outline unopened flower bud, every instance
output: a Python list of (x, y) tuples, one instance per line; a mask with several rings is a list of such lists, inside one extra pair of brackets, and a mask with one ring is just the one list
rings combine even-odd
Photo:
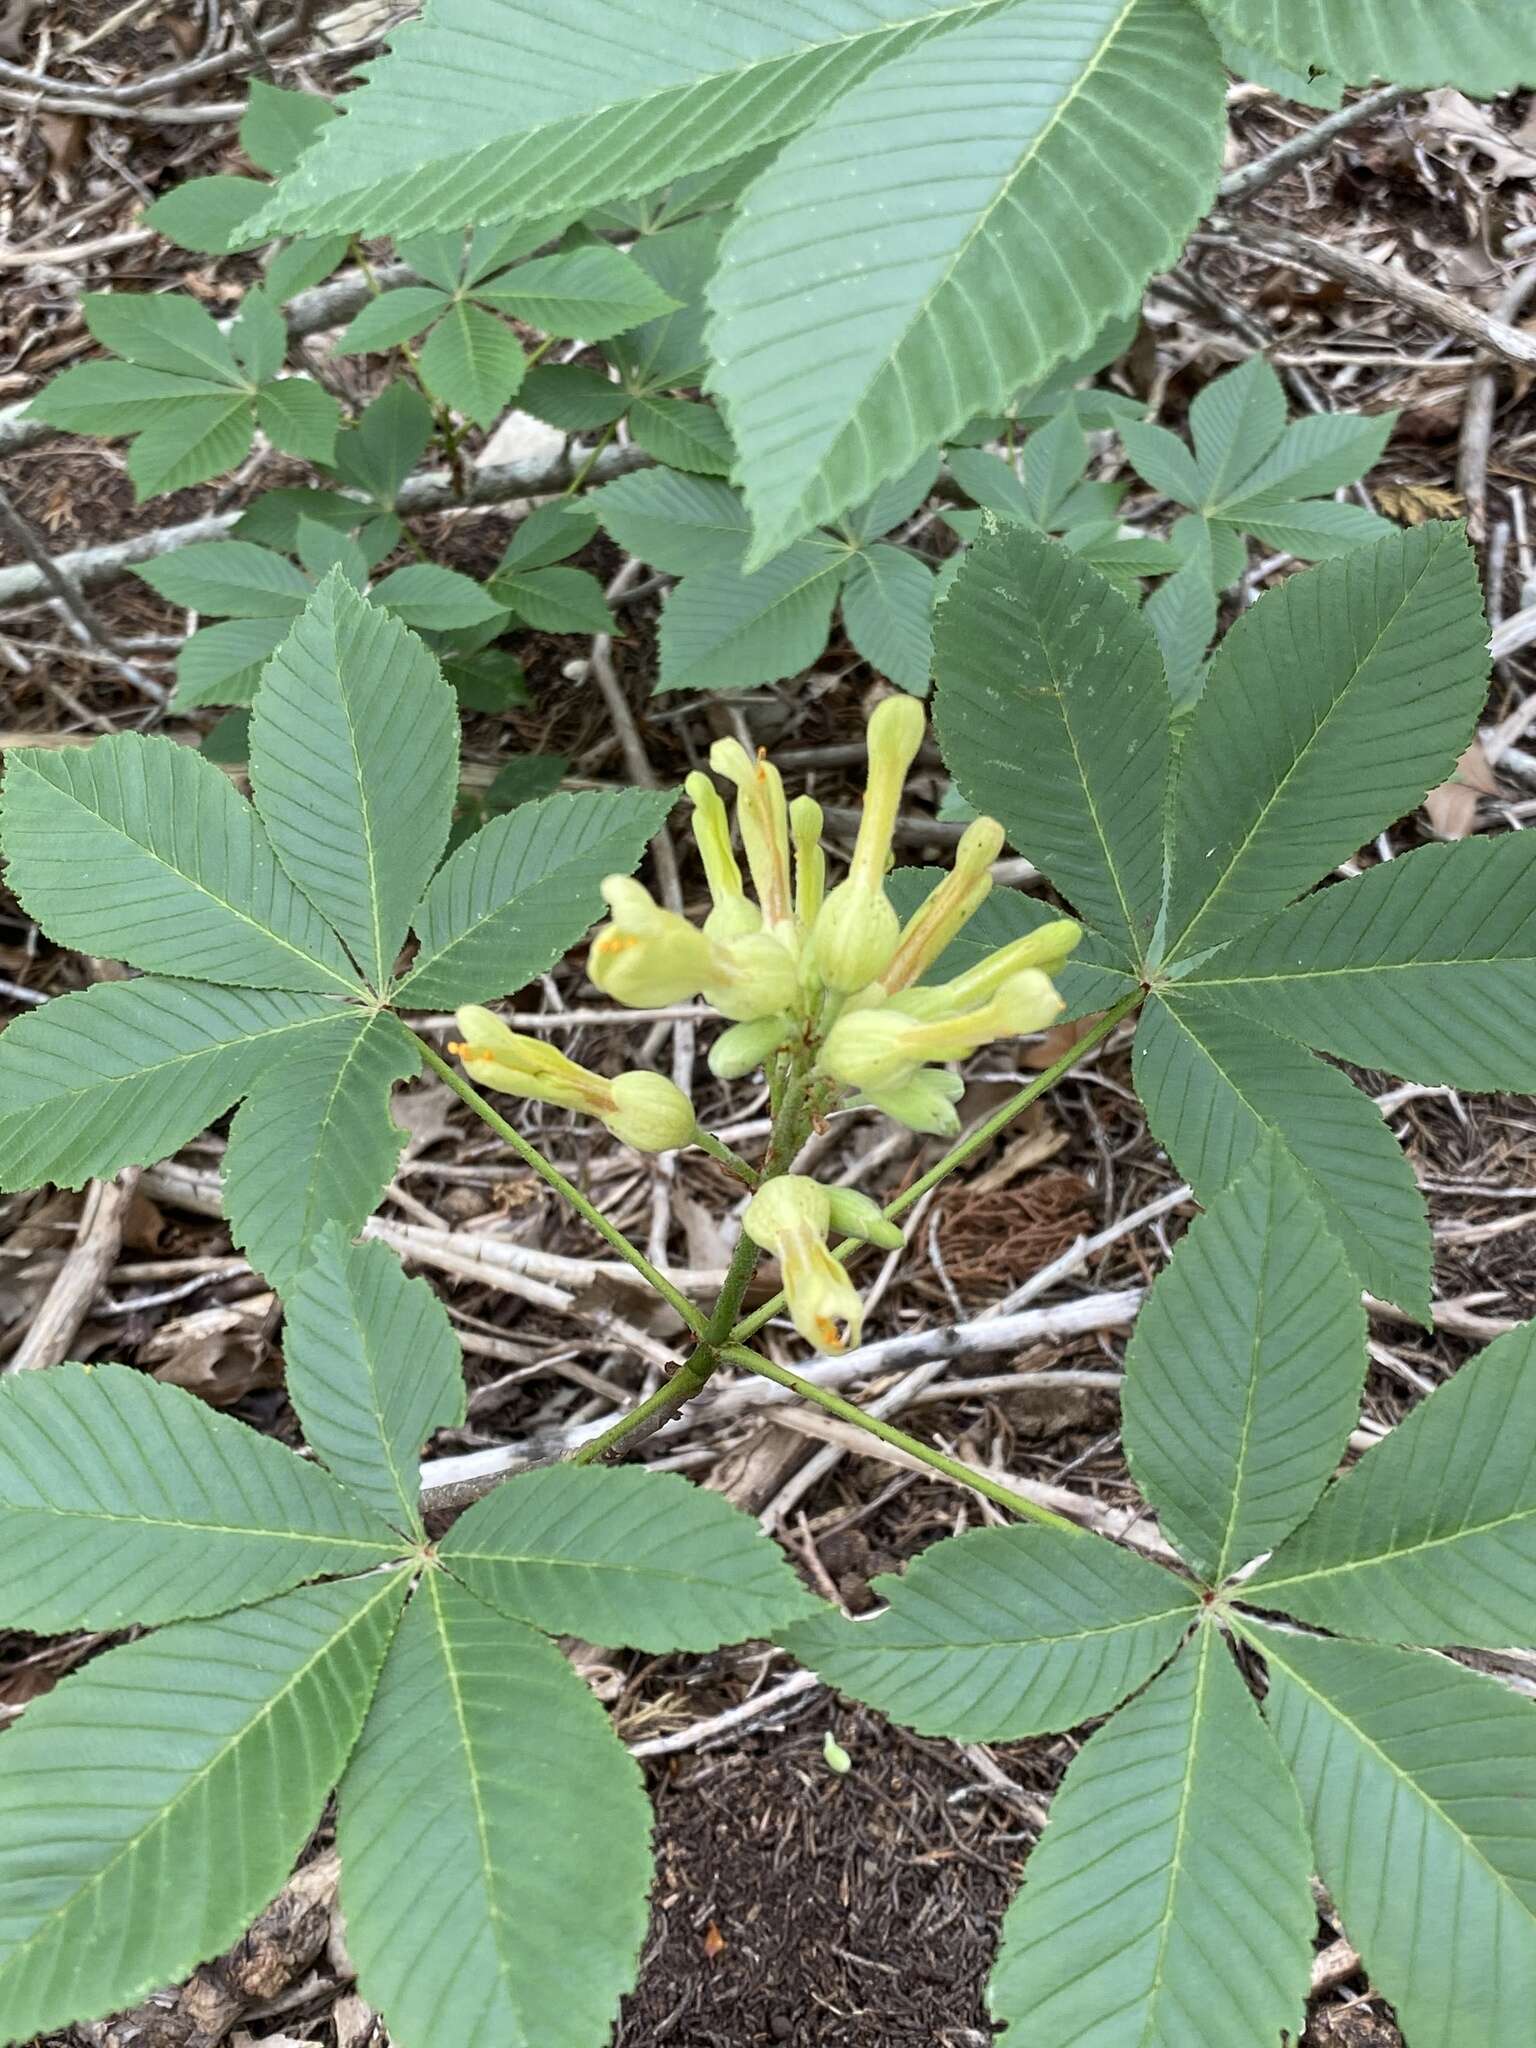
[(713, 907), (703, 926), (706, 937), (714, 939), (736, 938), (761, 929), (761, 912), (747, 899), (739, 867), (731, 845), (729, 821), (725, 806), (708, 777), (696, 771), (686, 778), (685, 788), (694, 805), (692, 831), (702, 859)]
[(711, 948), (709, 940), (680, 915), (657, 905), (642, 884), (628, 877), (613, 876), (601, 886), (613, 917), (595, 936), (589, 951), (588, 972), (595, 985), (617, 1002), (630, 1007), (664, 1006), (697, 994), (710, 976)]
[(879, 977), (892, 957), (900, 936), (900, 921), (880, 882), (870, 885), (853, 876), (830, 891), (821, 906), (813, 931), (812, 954), (815, 969), (826, 986), (842, 994), (854, 994)]
[(1070, 919), (1056, 919), (1041, 926), (991, 953), (963, 974), (940, 986), (934, 993), (942, 994), (952, 1009), (967, 1007), (990, 999), (1005, 982), (1023, 970), (1033, 970), (1050, 976), (1063, 966), (1082, 938), (1082, 927)]
[(600, 1118), (613, 1135), (640, 1152), (657, 1153), (690, 1144), (696, 1128), (695, 1111), (687, 1096), (671, 1081), (657, 1072), (633, 1071), (618, 1075), (609, 1085), (613, 1107)]
[(936, 885), (902, 930), (896, 951), (880, 978), (887, 991), (896, 992), (911, 986), (939, 957), (991, 891), (990, 864), (998, 858), (1004, 842), (1003, 828), (993, 819), (984, 817), (974, 820), (962, 835), (952, 870)]
[(1007, 979), (987, 1003), (952, 1014), (922, 1020), (905, 1013), (903, 996), (876, 1010), (863, 1009), (838, 1017), (824, 1041), (821, 1064), (834, 1078), (866, 1090), (891, 1085), (913, 1068), (967, 1056), (986, 1043), (1043, 1029), (1058, 1015), (1064, 1004), (1046, 975), (1028, 969)]
[(918, 1068), (900, 1081), (885, 1087), (864, 1089), (856, 1100), (865, 1102), (914, 1132), (946, 1138), (957, 1137), (961, 1128), (956, 1106), (965, 1089), (962, 1079), (948, 1068)]
[(477, 1085), (597, 1116), (606, 1115), (612, 1101), (610, 1084), (539, 1039), (515, 1032), (481, 1005), (466, 1005), (455, 1014), (463, 1039), (449, 1043), (448, 1050), (462, 1062)]
[(709, 1052), (708, 1063), (711, 1072), (720, 1080), (737, 1079), (762, 1066), (789, 1038), (794, 1029), (794, 1022), (787, 1014), (776, 1014), (733, 1025), (716, 1039)]
[(764, 922), (770, 929), (789, 924), (793, 915), (791, 896), (788, 815), (780, 774), (761, 752), (754, 760), (737, 740), (729, 739), (716, 742), (710, 751), (710, 767), (738, 788), (737, 818), (743, 846)]
[(789, 812), (793, 840), (795, 868), (795, 914), (801, 930), (808, 933), (814, 924), (825, 895), (825, 854), (821, 844), (824, 821), (821, 805), (803, 793), (792, 801)]
[(865, 795), (850, 873), (870, 885), (880, 885), (890, 861), (894, 828), (906, 775), (923, 741), (924, 715), (920, 704), (913, 697), (887, 697), (875, 708), (867, 727), (868, 771)]
[(746, 1023), (780, 1013), (794, 1005), (799, 989), (799, 971), (795, 957), (780, 941), (765, 930), (730, 941), (709, 944), (709, 971), (701, 989), (708, 1003), (723, 1015)]
[(821, 1353), (839, 1353), (860, 1340), (863, 1312), (861, 1299), (844, 1267), (832, 1256), (826, 1242), (833, 1222), (828, 1192), (805, 1176), (782, 1176), (766, 1182), (749, 1202), (742, 1222), (748, 1237), (779, 1259), (791, 1321), (802, 1337)]
[(879, 1206), (868, 1196), (851, 1188), (831, 1187), (826, 1189), (833, 1228), (844, 1235), (854, 1237), (887, 1250), (897, 1250), (906, 1242), (900, 1226), (884, 1217)]

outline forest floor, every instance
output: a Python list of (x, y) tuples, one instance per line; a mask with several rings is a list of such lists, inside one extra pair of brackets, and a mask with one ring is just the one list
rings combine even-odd
[[(763, 1644), (696, 1659), (572, 1653), (646, 1763), (657, 1810), (655, 1915), (641, 1979), (617, 2036), (621, 2048), (967, 2048), (993, 2039), (982, 1992), (998, 1921), (1079, 1735), (983, 1749), (921, 1740), (840, 1701)], [(906, 1380), (872, 1373), (855, 1395), (886, 1395), (930, 1441), (998, 1473), (1066, 1490), (1096, 1525), (1145, 1537), (1120, 1449), (1114, 1384), (1062, 1384), (1061, 1373), (1118, 1373), (1127, 1318), (1111, 1299), (1154, 1278), (1194, 1208), (1138, 1112), (1124, 1037), (1103, 1045), (1041, 1106), (916, 1213), (912, 1252), (873, 1284), (867, 1338), (970, 1322), (1052, 1260), (1037, 1342)], [(11, 0), (0, 25), (0, 405), (92, 352), (77, 304), (83, 290), (181, 288), (227, 313), (252, 269), (244, 259), (193, 258), (136, 225), (144, 203), (188, 176), (243, 167), (234, 130), (253, 61), (239, 22), (278, 23), (282, 7)], [(1107, 377), (1176, 428), (1210, 377), (1262, 346), (1302, 406), (1402, 413), (1368, 497), (1396, 519), (1467, 514), (1483, 551), (1496, 625), (1536, 604), (1536, 412), (1529, 373), (1499, 372), (1488, 436), (1465, 426), (1476, 347), (1412, 306), (1206, 236), (1150, 294), (1140, 337)], [(131, 1362), (291, 1442), (274, 1300), (231, 1247), (209, 1191), (224, 1139), (218, 1127), (100, 1216), (81, 1195), (45, 1191), (0, 1201), (0, 1370), (51, 1297), (70, 1356)], [(1277, 225), (1369, 257), (1490, 311), (1536, 266), (1536, 100), (1481, 106), (1440, 94), (1401, 100), (1235, 211), (1250, 232)], [(851, 817), (869, 671), (837, 640), (810, 676), (731, 699), (650, 699), (658, 591), (641, 585), (612, 649), (570, 636), (520, 639), (533, 707), (467, 723), (465, 757), (481, 785), (508, 755), (559, 752), (587, 784), (627, 780), (623, 739), (592, 671), (609, 659), (650, 764), (671, 781), (732, 729), (772, 747), (790, 782)], [(1367, 1075), (1426, 1190), (1438, 1239), (1433, 1330), (1375, 1317), (1366, 1423), (1386, 1428), (1493, 1333), (1536, 1312), (1536, 1110), (1525, 1101), (1404, 1087)], [(873, 1576), (990, 1513), (983, 1502), (828, 1434), (819, 1414), (724, 1403), (656, 1440), (652, 1453), (760, 1515), (815, 1586), (861, 1611)], [(560, 1311), (435, 1266), (421, 1260), (455, 1317), (470, 1374), (469, 1423), (430, 1447), (440, 1459), (579, 1428), (651, 1387), (680, 1326), (597, 1284)], [(353, 1991), (325, 1826), (307, 1856), (309, 1890), (266, 1919), (252, 1948), (127, 2019), (54, 2037), (60, 2048), (212, 2048), (213, 2042), (382, 2045), (383, 2029)], [(0, 746), (139, 727), (193, 738), (215, 715), (167, 716), (149, 683), (164, 683), (185, 618), (131, 577), (92, 598), (117, 654), (89, 641), (51, 606), (0, 613)], [(416, 1230), (589, 1256), (585, 1232), (434, 1083), (409, 1089), (397, 1110), (412, 1135), (382, 1215)], [(55, 554), (238, 503), (302, 472), (258, 453), (231, 480), (135, 508), (118, 447), (55, 437), (9, 456), (5, 489)], [(720, 1266), (729, 1186), (700, 1153), (666, 1164), (589, 1152), (555, 1111), (524, 1125), (633, 1234), (674, 1265)], [(1522, 825), (1536, 812), (1536, 644), (1498, 663), (1483, 736), (1451, 786), (1360, 856), (1367, 863), (1433, 838)], [(1401, 2037), (1322, 1902), (1309, 2043), (1386, 2047)], [(120, 967), (56, 951), (0, 896), (0, 1019)], [(278, 82), (328, 90), (401, 13), (364, 0), (272, 47)], [(816, 1172), (893, 1194), (933, 1157), (926, 1141), (851, 1116), (822, 1139)], [(156, 98), (152, 118), (51, 109), (15, 68), (76, 79), (96, 100), (212, 53), (228, 65)], [(44, 1641), (0, 1633), (0, 1725), (100, 1647), (97, 1636)], [(685, 1019), (562, 1026), (561, 1048), (588, 1061), (669, 1064)], [(502, 550), (514, 507), (493, 506), (420, 522), (431, 557), (482, 574)], [(1259, 158), (1319, 116), (1246, 86), (1232, 93), (1231, 168)], [(944, 859), (943, 773), (925, 753), (902, 822), (904, 858)], [(712, 1083), (698, 1061), (700, 1116), (750, 1148), (762, 1128), (763, 1102)], [(527, 1011), (582, 1010), (594, 1001), (574, 957), (518, 999)], [(974, 1061), (962, 1113), (970, 1122), (1018, 1085), (1021, 1064), (992, 1055)], [(365, 359), (326, 363), (318, 336), (304, 345), (338, 390), (364, 391)], [(1255, 556), (1235, 607), (1294, 565)], [(1162, 531), (1167, 512), (1143, 489), (1126, 514)], [(643, 1357), (612, 1334), (613, 1309), (642, 1326)], [(607, 580), (622, 559), (601, 539), (582, 558)], [(1106, 442), (1096, 474), (1115, 475), (1118, 446)]]

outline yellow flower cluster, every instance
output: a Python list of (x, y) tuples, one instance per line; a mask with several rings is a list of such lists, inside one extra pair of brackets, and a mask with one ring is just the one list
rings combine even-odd
[(656, 904), (642, 884), (618, 875), (602, 885), (611, 916), (592, 943), (588, 969), (595, 984), (616, 1001), (634, 1007), (668, 1004), (697, 994), (732, 1023), (710, 1050), (710, 1068), (721, 1079), (745, 1074), (783, 1050), (804, 1049), (814, 1057), (812, 1077), (847, 1088), (917, 1131), (953, 1135), (961, 1083), (945, 1065), (999, 1039), (1041, 1030), (1063, 1007), (1048, 975), (1065, 961), (1081, 934), (1075, 922), (1058, 919), (994, 953), (957, 979), (930, 988), (916, 985), (986, 898), (1004, 834), (995, 820), (979, 818), (963, 834), (954, 867), (903, 926), (884, 888), (901, 790), (923, 736), (923, 712), (915, 699), (892, 697), (879, 704), (868, 727), (869, 774), (848, 877), (827, 893), (819, 807), (807, 796), (787, 805), (778, 771), (731, 739), (715, 743), (709, 765), (737, 789), (736, 822), (755, 898), (749, 896), (735, 855), (727, 810), (709, 777), (695, 772), (686, 783), (712, 907), (701, 928)]
[[(962, 1084), (950, 1065), (987, 1044), (1045, 1028), (1064, 1007), (1050, 979), (1081, 937), (1072, 920), (1051, 921), (940, 985), (921, 981), (988, 895), (1004, 832), (994, 819), (978, 818), (964, 832), (953, 867), (903, 925), (885, 889), (902, 786), (923, 738), (923, 710), (912, 698), (888, 698), (869, 720), (867, 788), (848, 876), (828, 892), (820, 806), (805, 795), (788, 804), (777, 769), (730, 739), (713, 746), (709, 765), (736, 790), (735, 826), (753, 893), (748, 893), (725, 804), (708, 775), (688, 776), (693, 828), (712, 902), (701, 927), (656, 903), (642, 883), (621, 874), (602, 883), (610, 916), (590, 945), (590, 978), (616, 1002), (639, 1009), (700, 997), (730, 1023), (708, 1055), (715, 1076), (731, 1079), (788, 1056), (778, 1073), (798, 1073), (818, 1110), (855, 1094), (916, 1131), (953, 1136)], [(699, 1137), (692, 1104), (670, 1080), (642, 1071), (604, 1079), (473, 1005), (457, 1012), (463, 1040), (451, 1048), (482, 1085), (591, 1114), (623, 1141), (648, 1152), (686, 1145)], [(900, 1244), (901, 1234), (866, 1196), (781, 1174), (762, 1183), (744, 1213), (746, 1235), (779, 1259), (794, 1326), (818, 1350), (835, 1351), (859, 1341), (860, 1296), (828, 1245), (833, 1229), (879, 1244)]]

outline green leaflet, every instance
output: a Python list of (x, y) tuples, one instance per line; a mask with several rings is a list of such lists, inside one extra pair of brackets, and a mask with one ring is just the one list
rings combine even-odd
[(393, 1082), (415, 1076), (420, 1064), (419, 1044), (394, 1015), (353, 1008), (258, 1077), (232, 1123), (225, 1159), (224, 1203), (233, 1240), (271, 1284), (282, 1289), (292, 1281), (318, 1231), (331, 1220), (349, 1234), (359, 1230), (378, 1203), (405, 1142), (405, 1133), (390, 1118), (388, 1104)]
[(496, 999), (548, 969), (602, 914), (599, 884), (608, 873), (630, 872), (672, 806), (673, 792), (623, 792), (551, 796), (494, 819), (455, 851), (431, 882), (413, 918), (419, 944), (414, 964), (396, 992), (405, 1007), (453, 1006)]
[(1037, 533), (1012, 527), (972, 546), (939, 611), (935, 628), (936, 722), (946, 762), (968, 802), (1001, 820), (1013, 844), (1038, 862), (1074, 906), (1123, 954), (1138, 960), (1151, 942), (1163, 893), (1163, 817), (1170, 709), (1162, 663), (1149, 625), (1104, 578)]
[(1536, 992), (1536, 846), (1521, 832), (1417, 850), (1313, 895), (1199, 963), (1182, 987), (1211, 991), (1220, 1001), (1343, 1058), (1412, 1079), (1469, 1088), (1530, 1090), (1536, 1083), (1530, 1024)]
[(332, 930), (279, 864), (258, 816), (217, 769), (190, 749), (168, 740), (128, 733), (110, 736), (87, 748), (12, 750), (4, 781), (3, 837), (12, 888), (57, 941), (158, 972), (247, 986), (336, 993), (357, 992), (358, 980)]
[(20, 1016), (0, 1036), (0, 1188), (29, 1188), (46, 1181), (77, 1187), (89, 1178), (110, 1176), (126, 1165), (157, 1163), (199, 1133), (243, 1095), (267, 1066), (290, 1057), (307, 1039), (332, 1030), (336, 1005), (320, 996), (243, 990), (147, 977), (133, 981), (100, 983)]
[(2, 1613), (6, 1625), (36, 1630), (101, 1629), (215, 1613), (274, 1595), (314, 1577), (369, 1569), (399, 1552), (399, 1539), (350, 1493), (282, 1446), (175, 1389), (125, 1367), (65, 1365), (0, 1381), (0, 1536), (8, 1563)]
[(1137, 2043), (1142, 2048), (1265, 2048), (1301, 2030), (1315, 1915), (1308, 1884), (1308, 1850), (1295, 1790), (1216, 1629), (1207, 1625), (1173, 1663), (1085, 1745), (1055, 1795), (1046, 1831), (1027, 1862), (1023, 1888), (1006, 1918), (988, 2001), (1005, 2026), (998, 2048), (1035, 2048), (1035, 2044)]
[(628, 552), (668, 574), (680, 576), (713, 568), (739, 568), (751, 528), (739, 495), (723, 482), (659, 467), (621, 477), (591, 493), (589, 499), (610, 535)]
[(1138, 1484), (1158, 1512), (1163, 1531), (1213, 1584), (1285, 1538), (1311, 1507), (1339, 1462), (1356, 1418), (1364, 1375), (1366, 1327), (1357, 1284), (1303, 1179), (1284, 1148), (1271, 1141), (1260, 1147), (1224, 1195), (1187, 1233), (1137, 1321), (1128, 1354), (1122, 1414), (1125, 1450)]
[(315, 1236), (312, 1259), (301, 1270), (285, 1297), (284, 1349), (287, 1392), (300, 1419), (306, 1441), (353, 1491), (387, 1521), (416, 1539), (421, 1537), (418, 1462), (423, 1443), (435, 1430), (463, 1423), (465, 1406), (459, 1346), (445, 1310), (424, 1279), (406, 1279), (395, 1256), (382, 1244), (351, 1244), (341, 1226), (329, 1221)]
[(687, 688), (741, 688), (794, 673), (812, 664), (825, 648), (840, 583), (848, 558), (846, 552), (820, 539), (800, 542), (749, 576), (731, 564), (699, 570), (675, 586), (662, 614), (660, 690)]
[(1412, 1169), (1375, 1108), (1346, 1078), (1293, 1041), (1207, 996), (1153, 996), (1139, 1015), (1133, 1054), (1133, 1076), (1151, 1128), (1202, 1201), (1209, 1204), (1241, 1170), (1268, 1135), (1283, 1145), (1364, 1287), (1427, 1320), (1430, 1295), (1431, 1247), (1427, 1218)]
[(1323, 1497), (1315, 1511), (1243, 1587), (1245, 1596), (1331, 1630), (1387, 1642), (1480, 1644), (1495, 1647), (1529, 1640), (1536, 1618), (1536, 1325), (1526, 1324), (1495, 1341), (1420, 1404)]
[(1194, 1589), (1165, 1570), (1097, 1537), (1025, 1524), (975, 1531), (929, 1547), (898, 1577), (879, 1577), (872, 1587), (890, 1603), (875, 1620), (850, 1622), (830, 1613), (779, 1631), (781, 1641), (828, 1683), (923, 1732), (972, 1741), (1005, 1740), (1070, 1726), (1111, 1709), (1170, 1657), (1198, 1614)]
[(1171, 259), (1211, 198), (1220, 164), (1223, 78), (1218, 48), (1186, 0), (1051, 0), (957, 21), (941, 42), (892, 57), (790, 141), (744, 196), (711, 284), (713, 379), (741, 458), (737, 475), (754, 518), (753, 567), (860, 499), (981, 411), (992, 412), (1092, 341), (1111, 317), (1129, 312), (1151, 272)]
[[(504, 0), (492, 13), (482, 0), (445, 0), (428, 21), (392, 38), (390, 49), (256, 225), (264, 233), (314, 228), (396, 233), (588, 208), (725, 162), (801, 128), (874, 67), (956, 24), (1000, 13), (1010, 0), (833, 0), (768, 8), (749, 0), (673, 0), (663, 20), (637, 39), (631, 0), (569, 0), (557, 21), (537, 0)], [(570, 48), (583, 51), (579, 75), (567, 68)]]
[(606, 1645), (703, 1651), (746, 1636), (769, 1634), (821, 1605), (803, 1590), (777, 1547), (725, 1500), (671, 1474), (557, 1465), (511, 1479), (465, 1513), (439, 1548), (442, 1562), (474, 1595), (502, 1613), (557, 1634), (574, 1634)]
[(251, 784), (279, 860), (292, 878), (334, 924), (377, 990), (386, 987), (418, 898), (443, 850), (457, 765), (457, 724), (453, 697), (425, 648), (401, 624), (357, 594), (337, 569), (322, 584), (267, 667), (252, 713)]
[(876, 543), (854, 556), (843, 586), (841, 600), (844, 625), (852, 645), (876, 671), (915, 695), (927, 694), (933, 663), (933, 614), (936, 586), (933, 572), (921, 559), (902, 548)]
[(1187, 958), (1230, 937), (1297, 896), (1448, 776), (1483, 702), (1488, 668), (1487, 633), (1475, 563), (1460, 528), (1429, 523), (1289, 580), (1246, 611), (1223, 640), (1182, 740), (1171, 830), (1168, 958)]
[(1266, 1719), (1301, 1791), (1320, 1871), (1375, 1982), (1390, 2000), (1414, 2048), (1476, 2048), (1521, 2036), (1536, 1988), (1536, 1707), (1496, 1683), (1434, 1656), (1279, 1632), (1244, 1622), (1244, 1630), (1269, 1663)]
[(1333, 73), (1354, 85), (1380, 77), (1409, 86), (1455, 86), (1483, 98), (1536, 80), (1536, 25), (1522, 0), (1434, 0), (1431, 6), (1404, 6), (1400, 0), (1199, 0), (1221, 29), (1285, 63)]
[[(348, 1937), (363, 1995), (383, 2013), (393, 2037), (419, 2048), (459, 2048), (476, 2041), (508, 2048), (596, 2048), (632, 1981), (647, 1919), (649, 1813), (640, 1776), (586, 1685), (549, 1640), (492, 1612), (441, 1572), (429, 1571), (389, 1652), (374, 1708), (340, 1788), (339, 1842)], [(423, 1898), (431, 1900), (431, 1936), (424, 1939)]]
[(0, 2024), (13, 2042), (62, 2025), (77, 2014), (109, 2012), (182, 1975), (235, 1939), (286, 1878), (360, 1727), (406, 1588), (402, 1573), (300, 1589), (218, 1619), (182, 1622), (97, 1658), (34, 1703), (0, 1749)]

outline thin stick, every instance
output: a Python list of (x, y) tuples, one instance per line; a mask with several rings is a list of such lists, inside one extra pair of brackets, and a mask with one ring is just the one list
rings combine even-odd
[(700, 1312), (593, 1203), (483, 1098), (471, 1084), (423, 1038), (416, 1040), (429, 1067), (550, 1186), (554, 1188), (626, 1262), (640, 1272), (655, 1290), (679, 1314), (688, 1328), (702, 1338), (707, 1324)]
[(1228, 203), (1244, 200), (1275, 181), (1298, 164), (1325, 152), (1338, 136), (1413, 97), (1414, 89), (1387, 85), (1337, 110), (1261, 157), (1228, 175), (1218, 186), (1218, 199)]

